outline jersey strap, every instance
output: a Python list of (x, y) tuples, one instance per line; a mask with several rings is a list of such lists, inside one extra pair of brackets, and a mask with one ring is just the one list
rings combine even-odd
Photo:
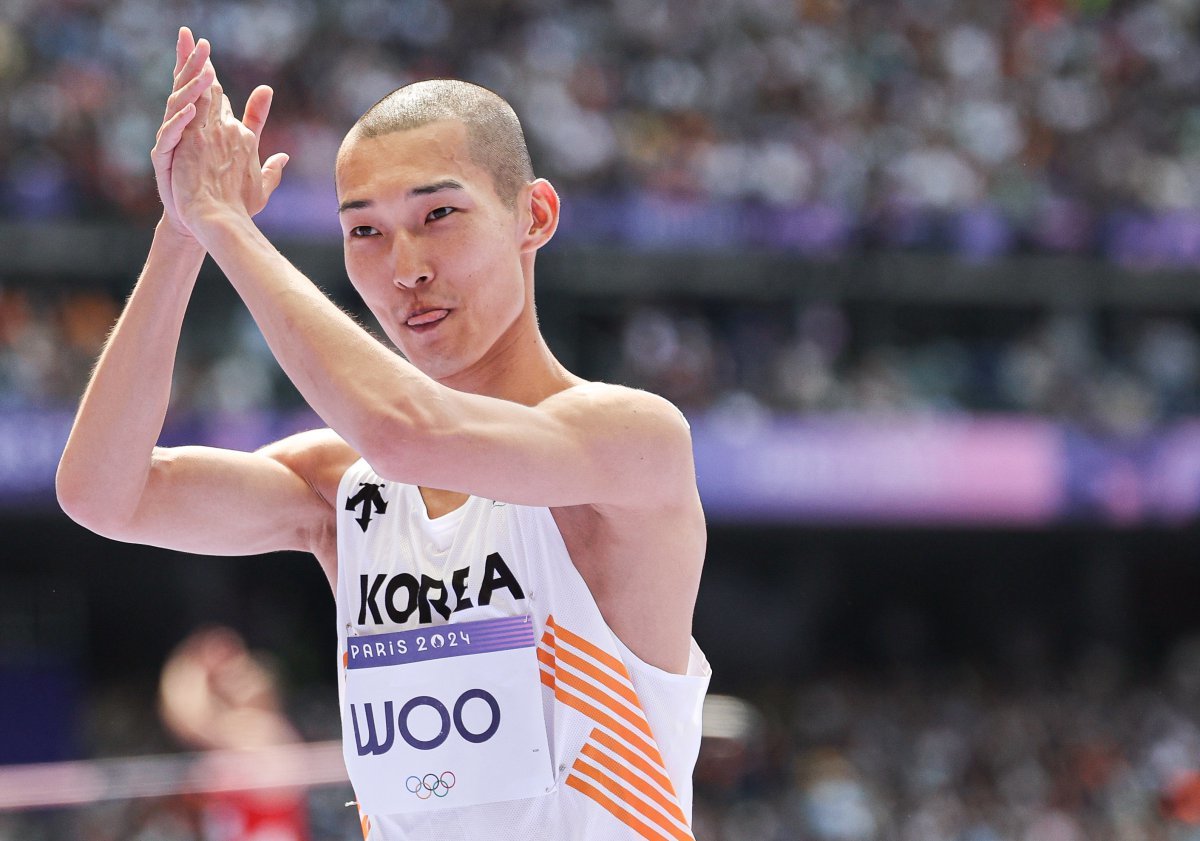
[(648, 841), (695, 841), (625, 664), (613, 655), (556, 622), (552, 615), (547, 618), (537, 651), (542, 684), (551, 689), (556, 700), (590, 719), (595, 724), (564, 783), (589, 798)]

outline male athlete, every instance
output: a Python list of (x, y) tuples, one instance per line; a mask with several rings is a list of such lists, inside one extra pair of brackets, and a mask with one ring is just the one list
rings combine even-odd
[[(708, 669), (689, 632), (706, 541), (687, 424), (673, 405), (649, 393), (582, 380), (558, 364), (539, 333), (533, 299), (534, 256), (556, 231), (560, 201), (550, 183), (533, 176), (520, 127), (507, 103), (485, 90), (459, 82), (426, 82), (395, 91), (367, 112), (347, 135), (337, 159), (336, 182), (348, 275), (404, 358), (364, 333), (276, 251), (251, 221), (280, 180), (286, 156), (259, 161), (258, 143), (271, 101), (269, 88), (255, 89), (239, 122), (217, 83), (206, 43), (180, 30), (174, 86), (152, 155), (164, 209), (143, 271), (85, 392), (58, 474), (59, 501), (74, 519), (105, 536), (204, 554), (246, 554), (299, 549), (315, 554), (336, 594), (344, 752), (368, 839), (688, 839), (693, 768)], [(298, 434), (250, 454), (202, 447), (156, 448), (166, 409), (180, 324), (205, 252), (213, 257), (246, 304), (282, 367), (329, 428)]]

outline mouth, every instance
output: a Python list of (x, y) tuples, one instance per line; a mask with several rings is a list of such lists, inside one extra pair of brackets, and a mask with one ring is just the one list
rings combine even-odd
[(432, 328), (443, 321), (449, 314), (451, 310), (440, 308), (429, 308), (415, 311), (409, 314), (404, 323), (409, 327), (418, 332), (423, 332)]

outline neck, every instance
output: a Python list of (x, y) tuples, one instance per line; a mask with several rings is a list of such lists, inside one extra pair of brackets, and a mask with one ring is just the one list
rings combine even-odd
[(548, 397), (582, 382), (580, 378), (571, 373), (553, 356), (538, 328), (532, 307), (529, 307), (515, 323), (476, 364), (452, 375), (438, 380), (441, 384), (459, 391), (493, 397), (531, 406), (540, 403)]

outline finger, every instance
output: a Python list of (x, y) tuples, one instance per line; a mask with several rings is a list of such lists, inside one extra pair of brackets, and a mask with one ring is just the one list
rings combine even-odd
[(194, 77), (209, 60), (211, 55), (211, 47), (207, 39), (202, 39), (192, 47), (173, 79), (173, 88), (177, 89), (186, 83), (190, 78)]
[(223, 89), (219, 82), (215, 82), (209, 89), (209, 97), (208, 108), (205, 118), (205, 125), (220, 119), (222, 108), (226, 99), (224, 95)]
[(173, 89), (180, 88), (201, 71), (209, 60), (211, 55), (211, 47), (208, 41), (202, 38), (197, 43), (174, 78)]
[(199, 118), (196, 122), (196, 128), (203, 128), (206, 124), (211, 106), (211, 101), (214, 95), (214, 89), (219, 89), (219, 83), (215, 82), (205, 88), (196, 101), (196, 111)]
[(164, 119), (168, 119), (178, 112), (185, 106), (198, 100), (202, 93), (215, 82), (215, 71), (210, 63), (207, 63), (200, 73), (183, 87), (171, 94), (168, 98)]
[(290, 158), (286, 153), (276, 153), (267, 159), (262, 168), (263, 198), (268, 199), (281, 182), (283, 171)]
[(187, 58), (195, 48), (196, 44), (191, 30), (185, 26), (181, 26), (177, 37), (176, 52), (176, 61), (172, 76), (177, 76), (181, 70)]
[(170, 156), (182, 137), (184, 130), (196, 115), (196, 107), (192, 102), (187, 105), (163, 124), (159, 131), (153, 154), (159, 156)]
[(247, 101), (242, 121), (245, 126), (253, 132), (256, 138), (261, 138), (262, 131), (267, 119), (273, 99), (273, 90), (269, 87), (264, 85), (256, 88), (250, 95)]

